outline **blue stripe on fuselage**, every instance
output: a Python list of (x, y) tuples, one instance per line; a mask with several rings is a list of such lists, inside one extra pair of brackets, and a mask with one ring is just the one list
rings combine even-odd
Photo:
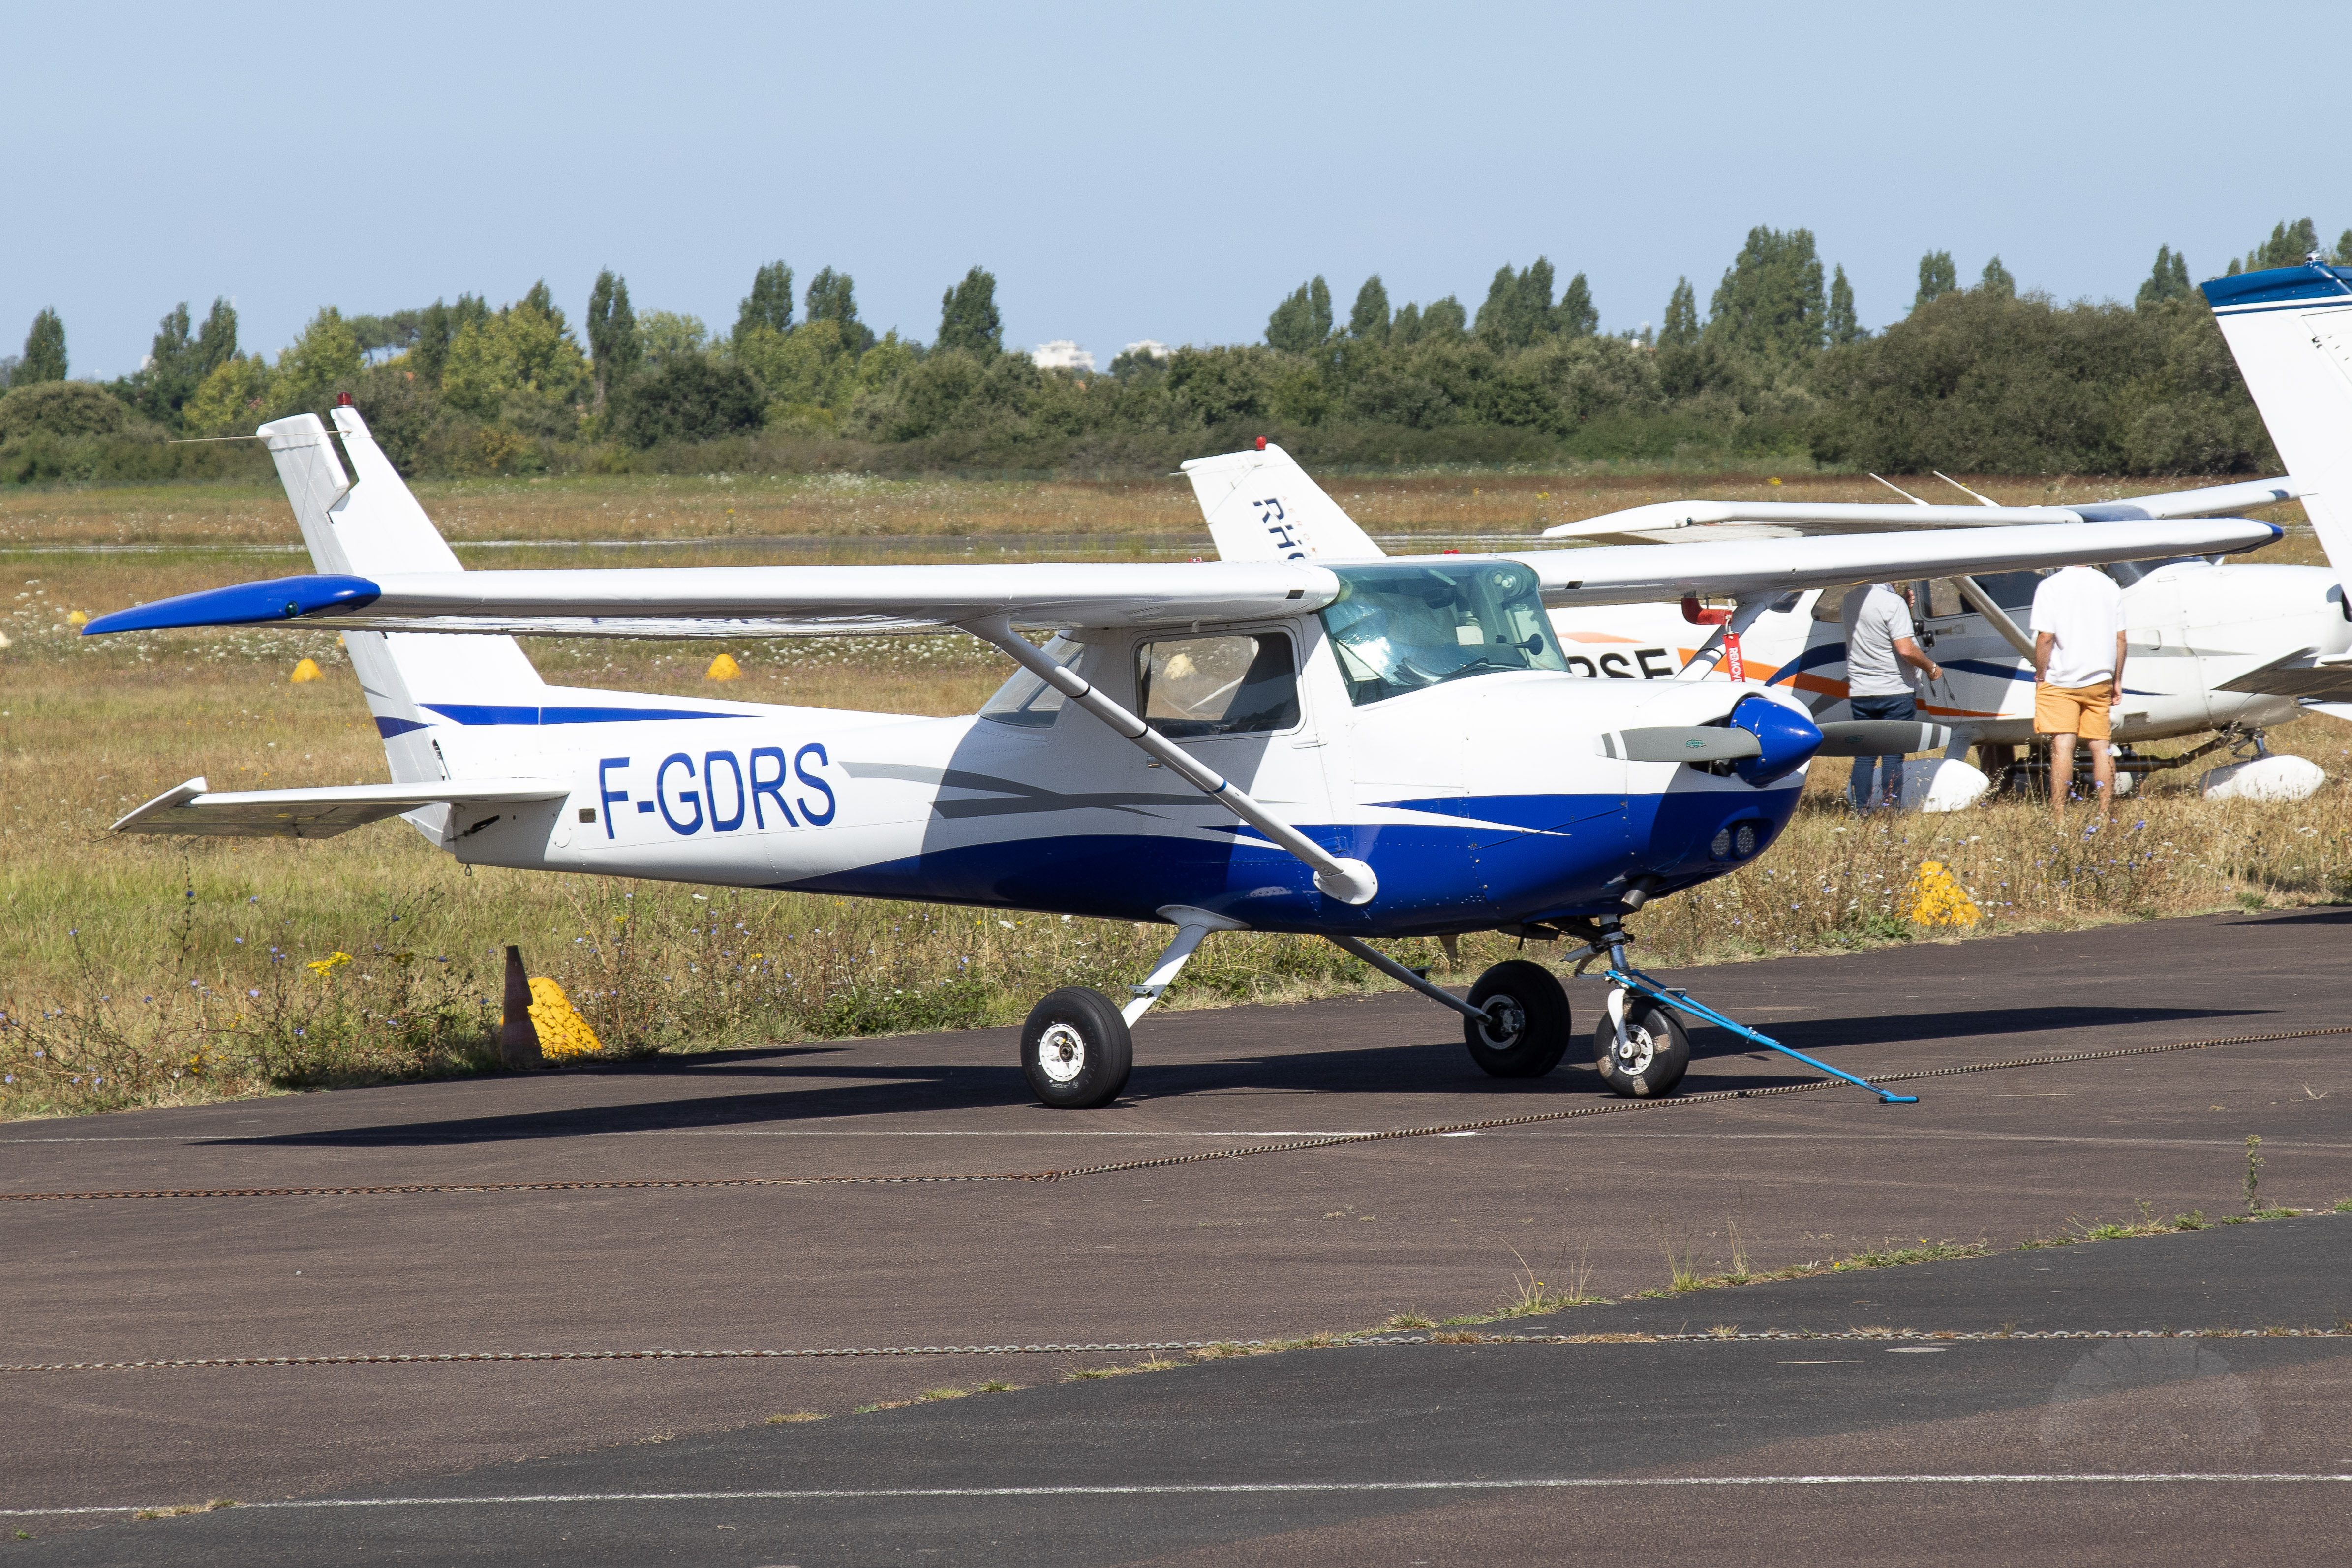
[(1408, 809), (1455, 808), (1474, 817), (1542, 822), (1543, 829), (1498, 837), (1493, 828), (1413, 824), (1301, 825), (1301, 831), (1337, 854), (1362, 858), (1375, 868), (1381, 891), (1368, 906), (1349, 907), (1318, 893), (1307, 866), (1253, 836), (1069, 835), (942, 847), (886, 862), (776, 885), (794, 890), (1038, 910), (1145, 921), (1170, 903), (1209, 909), (1259, 930), (1400, 936), (1472, 930), (1507, 921), (1614, 909), (1626, 875), (1656, 875), (1671, 890), (1736, 868), (1707, 859), (1707, 844), (1727, 823), (1756, 821), (1768, 845), (1793, 814), (1800, 788), (1772, 790), (1674, 789), (1664, 795), (1480, 797), (1395, 803)]
[(755, 715), (726, 711), (606, 707), (422, 703), (422, 708), (466, 726), (542, 726), (614, 722), (748, 718)]

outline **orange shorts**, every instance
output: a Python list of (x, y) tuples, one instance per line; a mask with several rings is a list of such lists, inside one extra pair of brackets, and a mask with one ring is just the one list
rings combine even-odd
[(2035, 689), (2034, 730), (2038, 735), (2074, 734), (2087, 740), (2107, 741), (2112, 735), (2109, 713), (2112, 682), (2104, 681), (2086, 686), (2067, 688), (2038, 683)]

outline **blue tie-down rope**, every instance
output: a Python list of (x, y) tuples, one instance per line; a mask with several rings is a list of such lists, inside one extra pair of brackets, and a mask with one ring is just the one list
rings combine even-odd
[(1917, 1103), (1917, 1096), (1896, 1095), (1853, 1075), (1787, 1047), (1722, 1015), (1684, 994), (1674, 994), (1640, 971), (1606, 970), (1606, 977), (1627, 989), (1727, 1030), (1746, 1040), (1793, 1058), (1878, 1096), (1882, 1103)]

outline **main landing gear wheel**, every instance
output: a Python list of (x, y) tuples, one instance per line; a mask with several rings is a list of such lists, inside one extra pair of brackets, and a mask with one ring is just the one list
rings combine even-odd
[(1549, 1073), (1564, 1057), (1571, 1037), (1570, 1006), (1562, 985), (1546, 967), (1522, 959), (1496, 964), (1482, 973), (1469, 994), (1468, 1003), (1486, 1011), (1484, 1020), (1465, 1019), (1465, 1041), (1473, 1060), (1489, 1075), (1507, 1079), (1532, 1079)]
[(1645, 999), (1628, 994), (1625, 1003), (1625, 1046), (1621, 1052), (1612, 1021), (1605, 1008), (1593, 1036), (1596, 1063), (1603, 1082), (1615, 1092), (1627, 1097), (1652, 1098), (1671, 1094), (1684, 1079), (1689, 1061), (1689, 1043), (1683, 1026), (1669, 1010)]
[(1101, 992), (1073, 986), (1050, 994), (1033, 1008), (1021, 1035), (1021, 1062), (1029, 1084), (1040, 1102), (1055, 1109), (1096, 1109), (1118, 1098), (1127, 1084), (1132, 1067), (1132, 1036), (1118, 1009)]

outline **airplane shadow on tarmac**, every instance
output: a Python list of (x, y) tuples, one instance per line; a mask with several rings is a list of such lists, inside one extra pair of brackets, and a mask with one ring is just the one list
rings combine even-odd
[[(971, 1049), (934, 1063), (890, 1064), (836, 1060), (850, 1046), (731, 1051), (585, 1068), (579, 1076), (625, 1079), (658, 1094), (661, 1084), (751, 1076), (775, 1083), (768, 1091), (642, 1099), (624, 1105), (582, 1106), (210, 1141), (231, 1146), (349, 1147), (427, 1146), (881, 1117), (904, 1113), (1013, 1109), (1036, 1117), (1043, 1131), (1066, 1114), (1034, 1105), (1015, 1060), (1013, 1030), (972, 1031)], [(1149, 1030), (1139, 1042), (1136, 1094), (1092, 1116), (1116, 1117), (1139, 1102), (1234, 1090), (1306, 1095), (1447, 1095), (1515, 1102), (1511, 1113), (1524, 1112), (1526, 1099), (1607, 1100), (1581, 1045), (1554, 1074), (1534, 1080), (1496, 1080), (1477, 1071), (1455, 1040), (1192, 1061), (1154, 1061)], [(2053, 1032), (2248, 1016), (2260, 1010), (2060, 1006), (1814, 1020), (1775, 1025), (1783, 1044), (1816, 1054), (1913, 1040)], [(1759, 1058), (1753, 1072), (1710, 1071), (1685, 1088), (1715, 1092), (1805, 1081), (1815, 1074), (1709, 1026), (1693, 1032), (1695, 1059)], [(1867, 1074), (1876, 1064), (1850, 1060), (1847, 1065)]]

